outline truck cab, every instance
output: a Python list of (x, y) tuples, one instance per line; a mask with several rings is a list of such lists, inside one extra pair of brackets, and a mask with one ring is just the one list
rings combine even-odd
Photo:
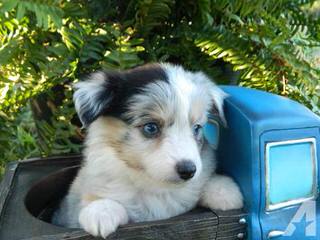
[(222, 86), (223, 90), (229, 95), (225, 101), (225, 114), (227, 126), (217, 128), (217, 124), (214, 118), (210, 118), (205, 130), (205, 134), (213, 146), (218, 145), (215, 139), (219, 139), (217, 158), (220, 171), (233, 177), (240, 187), (245, 201), (245, 210), (248, 214), (247, 219), (248, 226), (247, 237), (252, 240), (283, 239), (319, 239), (320, 233), (320, 224), (316, 225), (320, 220), (320, 215), (318, 195), (319, 189), (319, 171), (318, 167), (320, 159), (319, 151), (320, 147), (320, 118), (304, 106), (287, 98), (262, 91), (247, 88), (231, 86)]

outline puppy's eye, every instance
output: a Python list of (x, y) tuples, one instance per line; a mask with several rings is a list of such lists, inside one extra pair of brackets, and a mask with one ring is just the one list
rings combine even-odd
[(201, 135), (202, 131), (202, 126), (198, 124), (195, 124), (193, 127), (193, 133), (195, 137), (196, 135), (196, 137)]
[(149, 122), (151, 123), (148, 123), (144, 125), (143, 126), (142, 131), (145, 137), (150, 138), (157, 137), (160, 132), (160, 128), (158, 124), (154, 122)]

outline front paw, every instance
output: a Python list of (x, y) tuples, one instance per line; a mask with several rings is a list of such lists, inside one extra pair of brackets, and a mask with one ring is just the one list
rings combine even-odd
[(206, 185), (203, 193), (200, 200), (200, 204), (211, 209), (220, 210), (224, 210), (239, 209), (243, 207), (243, 198), (239, 188), (235, 182), (230, 178), (225, 176), (217, 175), (210, 179)]
[(112, 233), (117, 229), (119, 225), (122, 225), (128, 223), (128, 216), (126, 211), (124, 207), (119, 203), (112, 200), (105, 199), (101, 200), (94, 201), (85, 207), (80, 211), (79, 218), (79, 222), (83, 229), (89, 233), (94, 236), (100, 236), (105, 238)]

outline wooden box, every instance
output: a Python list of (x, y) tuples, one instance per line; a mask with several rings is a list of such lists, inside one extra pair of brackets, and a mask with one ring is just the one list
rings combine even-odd
[[(65, 195), (72, 180), (76, 174), (81, 163), (81, 156), (63, 156), (38, 159), (34, 159), (9, 163), (0, 187), (0, 239), (6, 240), (29, 239), (38, 240), (73, 239), (86, 240), (96, 239), (80, 229), (73, 229), (60, 227), (50, 224), (51, 217), (61, 198)], [(207, 209), (198, 208), (183, 215), (166, 220), (129, 224), (119, 228), (116, 232), (108, 237), (108, 239), (203, 239), (231, 240), (234, 239), (244, 239), (246, 230), (245, 218), (246, 216), (241, 210), (233, 211), (221, 211), (213, 212)]]

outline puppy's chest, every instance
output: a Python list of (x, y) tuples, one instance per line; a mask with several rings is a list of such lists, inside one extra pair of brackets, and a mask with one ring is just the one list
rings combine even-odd
[(199, 199), (199, 191), (192, 189), (187, 189), (184, 191), (180, 189), (176, 190), (172, 190), (160, 193), (156, 192), (149, 192), (137, 191), (132, 198), (128, 199), (123, 203), (128, 213), (130, 220), (134, 222), (156, 220), (164, 219), (184, 213), (194, 208), (197, 203)]

